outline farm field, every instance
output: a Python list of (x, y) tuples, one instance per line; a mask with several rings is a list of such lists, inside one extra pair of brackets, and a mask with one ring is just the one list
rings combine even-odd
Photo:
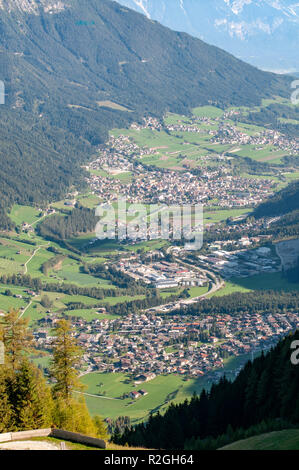
[(20, 225), (24, 222), (31, 224), (37, 221), (40, 217), (40, 211), (33, 207), (29, 206), (22, 206), (15, 204), (12, 208), (12, 209), (9, 215), (11, 219), (16, 225)]
[[(177, 375), (159, 376), (148, 382), (135, 386), (124, 374), (116, 373), (112, 374), (106, 373), (92, 373), (86, 375), (81, 378), (82, 383), (88, 386), (88, 389), (84, 392), (92, 395), (104, 395), (104, 397), (92, 397), (85, 395), (86, 400), (89, 410), (92, 415), (100, 414), (104, 417), (108, 417), (115, 418), (119, 416), (130, 416), (133, 422), (137, 422), (143, 420), (148, 416), (150, 412), (163, 411), (170, 402), (180, 402), (187, 398), (191, 398), (194, 392), (200, 393), (203, 388), (208, 385), (207, 381), (203, 379), (191, 379), (186, 381), (181, 377)], [(141, 389), (145, 389), (149, 394), (134, 401), (131, 398), (119, 399), (122, 395), (131, 391)]]
[(244, 208), (246, 209), (233, 209), (229, 210), (225, 209), (209, 210), (211, 209), (204, 210), (204, 223), (206, 224), (217, 223), (224, 221), (225, 221), (229, 218), (236, 218), (238, 217), (250, 215), (252, 211), (252, 209)]
[[(103, 306), (107, 304), (111, 306), (134, 300), (142, 299), (146, 296), (141, 295), (129, 296), (107, 297), (101, 300), (86, 296), (78, 295), (66, 295), (62, 293), (42, 292), (41, 294), (31, 299), (32, 303), (31, 305), (24, 314), (24, 318), (28, 318), (31, 325), (34, 325), (36, 321), (44, 317), (48, 309), (44, 308), (41, 304), (42, 298), (46, 295), (52, 303), (50, 310), (54, 313), (59, 312), (63, 312), (68, 316), (72, 316), (84, 318), (86, 321), (90, 321), (94, 319), (117, 318), (117, 316), (98, 314), (96, 313), (97, 309), (92, 306)], [(24, 301), (16, 303), (15, 301), (20, 299), (14, 299), (12, 296), (7, 299), (5, 297), (5, 305), (7, 305), (7, 310), (17, 304), (23, 307)], [(90, 306), (90, 308), (80, 308), (68, 310), (69, 304), (76, 304), (76, 303), (85, 305), (86, 306)]]

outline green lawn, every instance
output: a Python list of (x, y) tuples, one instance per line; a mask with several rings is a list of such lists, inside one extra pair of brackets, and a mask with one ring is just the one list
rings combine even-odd
[(197, 297), (206, 293), (207, 291), (208, 293), (208, 288), (207, 286), (204, 286), (200, 287), (193, 287), (188, 290), (189, 293), (192, 298), (195, 297)]
[(92, 194), (86, 194), (88, 195), (84, 195), (78, 198), (78, 201), (80, 201), (80, 204), (85, 207), (88, 208), (92, 209), (96, 208), (99, 204), (99, 197)]
[(103, 320), (105, 319), (112, 320), (120, 317), (115, 315), (103, 314), (98, 314), (96, 313), (97, 309), (79, 309), (77, 310), (65, 311), (64, 313), (69, 316), (80, 317), (84, 318), (87, 322), (89, 322), (96, 319)]
[[(4, 295), (3, 292), (4, 292), (3, 290), (0, 294), (0, 310), (7, 312), (11, 309), (21, 309), (19, 308), (24, 307), (27, 305), (27, 301), (23, 299), (20, 299), (9, 296)], [(24, 293), (21, 291), (17, 292), (21, 295)], [(9, 288), (9, 286), (6, 287)]]
[(299, 429), (292, 429), (290, 430), (276, 431), (256, 436), (243, 440), (238, 441), (232, 444), (225, 446), (219, 450), (299, 450)]

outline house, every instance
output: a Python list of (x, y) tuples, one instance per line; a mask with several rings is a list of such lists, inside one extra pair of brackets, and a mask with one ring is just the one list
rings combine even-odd
[(148, 395), (148, 392), (145, 390), (140, 390), (137, 392), (141, 394), (140, 395), (144, 396)]
[(131, 398), (136, 399), (140, 397), (141, 396), (139, 392), (133, 391), (131, 391), (129, 395)]

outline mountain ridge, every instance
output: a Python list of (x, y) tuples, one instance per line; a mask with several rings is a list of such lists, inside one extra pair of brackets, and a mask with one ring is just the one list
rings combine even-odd
[[(110, 128), (124, 127), (148, 114), (160, 117), (167, 111), (186, 113), (195, 105), (214, 104), (223, 107), (230, 105), (258, 105), (262, 98), (288, 95), (291, 78), (263, 72), (238, 60), (226, 52), (183, 33), (177, 33), (137, 13), (109, 0), (69, 0), (65, 2), (20, 0), (16, 3), (2, 0), (0, 15), (0, 39), (1, 47), (0, 78), (5, 83), (6, 103), (0, 107), (1, 118), (0, 155), (2, 166), (0, 181), (2, 189), (0, 206), (3, 210), (14, 202), (40, 204), (63, 194), (73, 184), (81, 184), (83, 173), (80, 168), (106, 139)], [(59, 6), (59, 12), (55, 15), (49, 7)], [(115, 103), (124, 107), (116, 109)], [(27, 146), (31, 138), (32, 146)]]
[(293, 0), (211, 0), (207, 2), (203, 0), (119, 0), (120, 3), (136, 10), (150, 18), (156, 20), (173, 29), (187, 32), (207, 42), (223, 48), (238, 57), (254, 65), (271, 70), (294, 72), (299, 70), (299, 63), (296, 51), (299, 38), (299, 4)]

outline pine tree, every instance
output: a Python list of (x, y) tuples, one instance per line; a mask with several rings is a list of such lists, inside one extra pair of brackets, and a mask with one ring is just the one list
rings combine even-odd
[(15, 420), (17, 428), (21, 430), (42, 428), (51, 426), (52, 420), (53, 402), (50, 389), (38, 368), (25, 359), (21, 364), (16, 374), (14, 383), (12, 387), (12, 391), (10, 399), (14, 406)]
[(28, 328), (28, 320), (26, 319), (20, 318), (18, 310), (12, 308), (9, 313), (5, 315), (2, 325), (2, 331), (1, 336), (2, 336), (5, 348), (5, 362), (14, 370), (16, 370), (26, 353), (32, 352), (33, 348), (33, 337)]
[(9, 373), (6, 368), (2, 365), (0, 365), (0, 433), (11, 431), (13, 430), (13, 410), (11, 405), (9, 401), (9, 396), (7, 390), (7, 384), (6, 380)]
[(58, 322), (57, 326), (54, 330), (55, 337), (53, 351), (53, 359), (50, 371), (51, 375), (57, 381), (53, 388), (54, 397), (69, 401), (75, 389), (81, 389), (83, 388), (78, 378), (79, 373), (76, 368), (76, 367), (80, 362), (83, 352), (77, 345), (75, 338), (73, 338), (71, 324), (66, 320), (63, 319)]

